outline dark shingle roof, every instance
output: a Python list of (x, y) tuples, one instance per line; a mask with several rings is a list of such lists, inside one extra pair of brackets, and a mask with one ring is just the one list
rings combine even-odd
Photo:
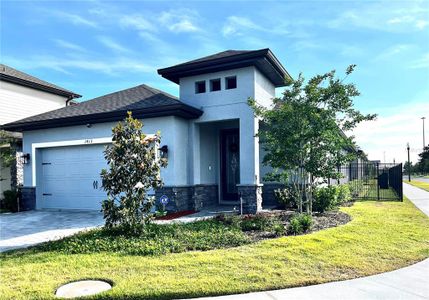
[(145, 118), (172, 115), (188, 118), (197, 118), (203, 113), (200, 110), (183, 103), (177, 98), (169, 94), (143, 84), (138, 86), (112, 93), (83, 102), (48, 112), (33, 116), (1, 126), (7, 130), (23, 131), (31, 129), (36, 129), (67, 126), (82, 124), (115, 121), (123, 119), (126, 115), (127, 111), (132, 111), (134, 117)]
[(30, 75), (3, 64), (0, 64), (0, 80), (7, 81), (26, 86), (52, 93), (73, 98), (77, 98), (81, 97), (81, 96), (69, 90), (63, 88)]
[(290, 78), (290, 76), (286, 70), (274, 55), (269, 48), (257, 50), (229, 50), (218, 53), (179, 64), (170, 67), (159, 69), (158, 73), (172, 82), (179, 83), (180, 78), (197, 75), (245, 67), (250, 66), (254, 66), (260, 70), (276, 87), (284, 86), (285, 78)]
[(192, 64), (192, 63), (203, 62), (217, 59), (229, 57), (238, 55), (240, 54), (252, 52), (252, 50), (228, 50), (200, 58), (186, 62), (173, 66), (174, 67)]

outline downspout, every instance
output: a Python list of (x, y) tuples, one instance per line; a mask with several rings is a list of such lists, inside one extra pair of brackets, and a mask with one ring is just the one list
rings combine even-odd
[(66, 101), (66, 107), (69, 106), (70, 101), (71, 101), (75, 98), (73, 96), (69, 96)]

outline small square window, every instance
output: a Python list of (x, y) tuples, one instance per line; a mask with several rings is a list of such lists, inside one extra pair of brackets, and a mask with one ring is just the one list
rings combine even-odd
[(217, 91), (221, 90), (221, 80), (219, 79), (213, 79), (211, 80), (210, 81), (210, 91)]
[(196, 94), (201, 93), (205, 93), (206, 91), (206, 86), (205, 81), (200, 81), (195, 83), (195, 92)]
[(233, 89), (237, 88), (237, 83), (236, 76), (232, 76), (230, 77), (226, 77), (225, 79), (225, 83), (226, 89)]

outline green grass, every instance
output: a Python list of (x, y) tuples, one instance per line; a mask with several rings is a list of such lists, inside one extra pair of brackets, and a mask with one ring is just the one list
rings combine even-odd
[(373, 183), (364, 184), (361, 189), (359, 196), (360, 198), (377, 199), (378, 194), (380, 195), (380, 199), (385, 199), (394, 200), (399, 198), (395, 191), (391, 188), (385, 189), (381, 189), (377, 190), (377, 184), (375, 180)]
[(61, 284), (83, 278), (95, 278), (111, 280), (114, 284), (113, 289), (98, 296), (97, 299), (160, 299), (228, 294), (306, 285), (353, 278), (393, 270), (422, 260), (429, 257), (429, 219), (409, 201), (405, 198), (404, 202), (388, 202), (370, 201), (358, 202), (351, 207), (341, 208), (341, 210), (351, 215), (353, 220), (345, 225), (320, 231), (312, 234), (279, 238), (233, 248), (205, 251), (196, 251), (156, 256), (144, 256), (110, 252), (105, 252), (86, 254), (69, 254), (55, 251), (29, 250), (0, 254), (0, 294), (3, 299), (22, 299), (26, 298), (39, 299), (53, 298), (54, 291)]
[(422, 189), (429, 192), (429, 183), (425, 182), (415, 181), (417, 180), (412, 180), (411, 182), (408, 181), (404, 181), (407, 183), (414, 186)]

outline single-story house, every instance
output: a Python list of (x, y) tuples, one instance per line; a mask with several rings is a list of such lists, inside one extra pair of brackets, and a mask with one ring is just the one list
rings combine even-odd
[(168, 153), (169, 166), (160, 172), (165, 184), (163, 188), (156, 191), (157, 198), (164, 194), (171, 199), (167, 209), (174, 210), (198, 209), (217, 204), (239, 204), (240, 194), (245, 212), (256, 212), (262, 208), (262, 194), (272, 197), (272, 185), (261, 183), (266, 168), (261, 165), (262, 157), (259, 141), (255, 136), (259, 127), (259, 121), (247, 103), (249, 96), (268, 107), (277, 87), (282, 87), (289, 74), (269, 48), (252, 51), (242, 51), (230, 50), (158, 70), (161, 76), (179, 85), (180, 89), (179, 98), (144, 84), (87, 101), (30, 117), (4, 125), (5, 130), (23, 132), (23, 152), (29, 154), (29, 159), (24, 168), (23, 198), (27, 201), (34, 201), (36, 209), (100, 209), (100, 203), (106, 196), (101, 187), (100, 170), (107, 167), (103, 155), (103, 150), (111, 141), (111, 129), (119, 121), (125, 119), (127, 111), (132, 111), (134, 117), (142, 119), (145, 133), (150, 134), (160, 130), (162, 138), (161, 145)]
[[(81, 96), (71, 91), (59, 86), (13, 68), (4, 64), (0, 64), (0, 125), (8, 123), (52, 110), (64, 107), (73, 103), (73, 99), (81, 97)], [(16, 162), (11, 165), (5, 163), (0, 158), (0, 200), (3, 196), (3, 192), (9, 190), (14, 189), (23, 184), (22, 153), (22, 134), (19, 132), (8, 132), (0, 137), (0, 151), (5, 151), (17, 157)]]

